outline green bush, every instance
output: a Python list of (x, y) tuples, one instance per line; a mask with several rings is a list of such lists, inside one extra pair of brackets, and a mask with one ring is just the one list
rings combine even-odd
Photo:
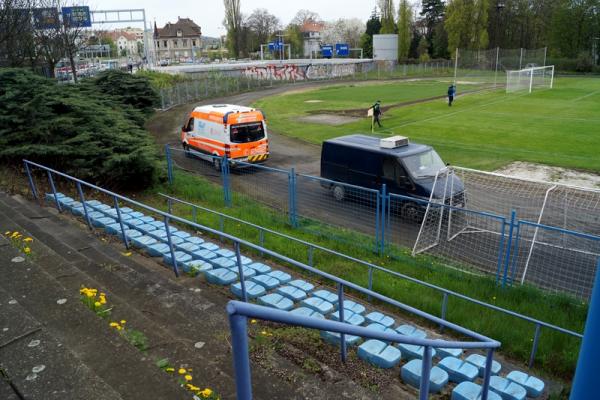
[(144, 98), (150, 93), (146, 89), (124, 95), (115, 90), (106, 90), (106, 80), (91, 80), (81, 85), (58, 84), (54, 81), (38, 76), (25, 69), (0, 69), (0, 162), (18, 164), (25, 158), (48, 165), (83, 179), (112, 187), (145, 188), (160, 178), (159, 157), (150, 135), (142, 128), (143, 115), (148, 112)]

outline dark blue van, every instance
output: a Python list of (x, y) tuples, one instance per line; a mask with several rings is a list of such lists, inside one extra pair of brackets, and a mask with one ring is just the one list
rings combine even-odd
[[(446, 184), (448, 177), (446, 164), (431, 146), (406, 141), (396, 147), (383, 147), (380, 138), (364, 135), (356, 134), (327, 140), (323, 143), (321, 157), (321, 177), (334, 181), (379, 190), (385, 183), (388, 192), (421, 200), (430, 200), (436, 174), (440, 171), (433, 198), (441, 200), (444, 195), (444, 188), (447, 187), (444, 201), (447, 205), (452, 197), (453, 206), (463, 207), (464, 184), (452, 173), (451, 180)], [(412, 202), (407, 198), (402, 205), (402, 214), (409, 219), (416, 220), (423, 215), (422, 209), (427, 204), (420, 202)], [(340, 201), (347, 197), (345, 186), (325, 182), (324, 186), (331, 190), (335, 199)], [(450, 187), (454, 193), (450, 196)]]

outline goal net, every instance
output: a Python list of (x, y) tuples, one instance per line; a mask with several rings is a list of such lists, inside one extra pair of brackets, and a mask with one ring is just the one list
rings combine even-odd
[(509, 93), (526, 90), (530, 93), (532, 92), (534, 88), (553, 88), (554, 66), (553, 66), (533, 67), (517, 70), (507, 71), (506, 92)]

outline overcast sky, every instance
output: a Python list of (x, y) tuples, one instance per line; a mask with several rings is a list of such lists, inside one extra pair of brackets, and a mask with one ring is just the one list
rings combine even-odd
[[(175, 22), (178, 16), (190, 18), (201, 26), (203, 35), (215, 37), (225, 33), (222, 24), (224, 13), (223, 0), (143, 0), (88, 0), (87, 2), (92, 10), (106, 10), (132, 8), (145, 8), (147, 20), (151, 25), (155, 19), (159, 28), (167, 22)], [(317, 12), (323, 20), (334, 20), (340, 18), (358, 18), (366, 22), (377, 1), (373, 0), (303, 0), (296, 2), (281, 0), (241, 0), (241, 9), (244, 14), (248, 14), (257, 8), (265, 8), (275, 15), (284, 23), (288, 23), (299, 9), (307, 9)]]

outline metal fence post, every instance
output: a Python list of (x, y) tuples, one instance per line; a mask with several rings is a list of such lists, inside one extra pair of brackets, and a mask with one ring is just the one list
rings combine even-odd
[[(443, 297), (442, 305), (441, 310), (441, 318), (442, 320), (446, 320), (447, 307), (448, 299), (448, 293), (444, 292)], [(445, 325), (440, 324), (440, 332), (443, 332), (445, 327), (443, 326)]]
[(28, 179), (29, 183), (30, 189), (35, 200), (38, 200), (38, 197), (36, 188), (28, 163), (24, 159), (24, 164)]
[(164, 220), (165, 230), (166, 230), (169, 248), (172, 259), (173, 267), (176, 277), (179, 277), (179, 274), (175, 252), (171, 236), (169, 225), (169, 217), (165, 215)]
[(488, 399), (490, 380), (491, 375), (492, 371), (493, 355), (494, 350), (491, 348), (487, 350), (485, 370), (482, 387), (482, 391), (481, 400), (486, 400)]
[(432, 365), (432, 350), (430, 346), (425, 346), (423, 356), (422, 362), (421, 379), (419, 393), (419, 400), (427, 400), (429, 395), (430, 378), (430, 374)]
[(496, 284), (499, 284), (500, 278), (500, 273), (503, 260), (504, 248), (505, 239), (506, 231), (506, 225), (507, 225), (505, 217), (500, 217), (501, 228), (500, 239), (499, 243), (498, 254), (497, 265), (496, 280)]
[(313, 265), (314, 259), (313, 261), (314, 253), (314, 248), (313, 246), (309, 246), (308, 249), (308, 256), (307, 254), (308, 261), (308, 265), (312, 267), (313, 267)]
[(117, 197), (113, 196), (115, 210), (116, 210), (118, 222), (119, 222), (122, 235), (124, 244), (125, 244), (126, 249), (129, 249), (129, 246), (126, 234), (126, 230), (123, 223)]
[(221, 169), (223, 185), (224, 197), (225, 207), (231, 207), (231, 196), (229, 184), (229, 163), (228, 159), (227, 154), (223, 154), (225, 155), (221, 159)]
[(52, 175), (53, 174), (49, 171), (47, 171), (47, 173), (52, 192), (54, 197), (57, 209), (60, 212), (62, 212), (62, 209), (59, 203), (58, 198), (57, 192), (55, 187), (54, 182)]
[(76, 182), (76, 185), (82, 205), (84, 213), (85, 219), (90, 230), (93, 230), (92, 226), (87, 209), (87, 207), (81, 186), (80, 182)]
[(172, 161), (170, 148), (168, 144), (166, 144), (165, 147), (165, 152), (167, 164), (167, 171), (169, 184), (172, 185), (173, 183), (173, 178)]
[(289, 172), (288, 179), (288, 196), (289, 220), (292, 227), (297, 227), (296, 212), (296, 179), (295, 168), (291, 168)]
[(380, 255), (383, 256), (385, 252), (385, 245), (386, 215), (386, 205), (388, 197), (387, 194), (387, 189), (386, 184), (382, 184), (382, 203), (380, 209), (381, 210), (380, 221), (381, 221), (380, 226), (381, 231), (380, 238)]
[(511, 217), (508, 236), (508, 240), (506, 248), (506, 253), (505, 257), (504, 270), (503, 274), (502, 287), (505, 287), (507, 278), (508, 270), (509, 263), (511, 254), (511, 250), (513, 239), (513, 234), (516, 218), (516, 210), (513, 209), (511, 212)]
[(171, 214), (173, 214), (172, 208), (173, 208), (172, 204), (172, 200), (171, 198), (167, 198), (168, 213)]
[(378, 252), (380, 247), (380, 220), (381, 196), (381, 191), (378, 190), (377, 193), (376, 207), (375, 222), (375, 247), (374, 252)]
[[(260, 228), (259, 231), (259, 244), (261, 248), (264, 248), (264, 242), (265, 238), (264, 233), (264, 229)], [(264, 254), (264, 253), (262, 250), (259, 253), (262, 258)]]
[(512, 263), (511, 270), (510, 283), (511, 287), (515, 279), (516, 267), (519, 251), (519, 247), (521, 238), (521, 234), (520, 232), (521, 228), (521, 224), (519, 220), (517, 223), (516, 234), (514, 249), (512, 256)]
[[(344, 287), (342, 283), (338, 283), (338, 306), (339, 322), (345, 323), (344, 314)], [(344, 364), (347, 358), (347, 351), (345, 337), (345, 333), (340, 333), (340, 343), (341, 359)]]
[(242, 294), (242, 298), (244, 302), (248, 302), (247, 294), (245, 284), (245, 280), (242, 262), (241, 260), (240, 247), (239, 242), (235, 242), (234, 245), (238, 270), (239, 277), (240, 281)]
[(229, 321), (232, 334), (232, 347), (236, 386), (237, 400), (252, 400), (252, 391), (251, 376), (248, 345), (247, 322), (247, 317), (234, 314), (234, 309), (228, 305), (227, 310), (229, 314)]
[(541, 325), (537, 322), (536, 327), (532, 346), (532, 350), (530, 355), (529, 364), (529, 368), (532, 368), (534, 363), (535, 358), (537, 351), (539, 340), (540, 333), (541, 329)]

